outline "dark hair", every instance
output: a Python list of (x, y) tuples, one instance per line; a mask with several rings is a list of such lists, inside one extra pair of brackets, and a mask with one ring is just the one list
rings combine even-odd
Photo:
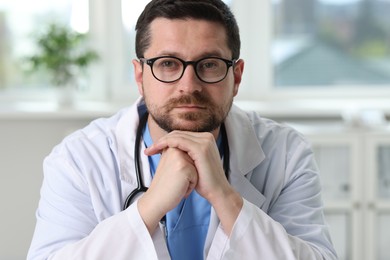
[(225, 28), (227, 35), (227, 44), (232, 52), (232, 59), (238, 59), (240, 55), (240, 49), (241, 45), (238, 25), (234, 16), (229, 7), (221, 0), (152, 0), (145, 8), (138, 19), (135, 29), (136, 29), (136, 54), (138, 58), (143, 57), (144, 53), (150, 44), (150, 25), (154, 19), (158, 18), (177, 19), (183, 19), (190, 18), (210, 21), (220, 23)]

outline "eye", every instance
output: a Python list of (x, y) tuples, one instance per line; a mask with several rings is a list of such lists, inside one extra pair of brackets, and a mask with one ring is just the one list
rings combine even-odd
[(218, 68), (219, 64), (214, 60), (208, 60), (201, 63), (201, 68), (205, 70), (211, 70), (217, 68)]
[(166, 67), (170, 67), (174, 66), (174, 63), (170, 60), (163, 60), (165, 61), (161, 62), (160, 66)]
[(181, 62), (178, 60), (174, 58), (162, 58), (157, 60), (156, 60), (155, 64), (156, 68), (164, 70), (173, 70), (177, 69), (181, 67)]
[(199, 71), (208, 72), (212, 72), (221, 70), (224, 66), (223, 62), (221, 60), (212, 58), (208, 58), (210, 59), (205, 59), (201, 61), (198, 65), (198, 69)]

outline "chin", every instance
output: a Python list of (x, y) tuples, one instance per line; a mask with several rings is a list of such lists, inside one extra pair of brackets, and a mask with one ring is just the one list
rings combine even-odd
[(216, 125), (214, 122), (210, 124), (209, 122), (201, 122), (189, 121), (191, 122), (186, 121), (188, 122), (184, 122), (178, 123), (173, 125), (172, 129), (175, 130), (187, 131), (194, 132), (211, 132), (216, 129), (219, 125), (220, 124)]
[(218, 117), (207, 115), (200, 113), (195, 113), (175, 114), (173, 115), (168, 113), (164, 115), (152, 115), (152, 116), (159, 127), (167, 132), (170, 132), (175, 130), (195, 132), (211, 132), (219, 127), (221, 122)]

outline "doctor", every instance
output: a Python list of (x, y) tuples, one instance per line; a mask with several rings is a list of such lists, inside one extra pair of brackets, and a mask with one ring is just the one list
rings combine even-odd
[[(45, 160), (43, 182), (35, 232), (27, 259), (257, 259), (337, 259), (324, 218), (318, 173), (310, 146), (301, 135), (290, 128), (260, 117), (255, 112), (245, 112), (231, 104), (238, 91), (244, 68), (244, 61), (240, 59), (240, 38), (235, 18), (227, 6), (220, 0), (151, 0), (137, 21), (136, 51), (138, 59), (133, 61), (140, 97), (134, 105), (107, 119), (99, 119), (64, 139)], [(129, 194), (142, 185), (149, 188), (129, 199)]]

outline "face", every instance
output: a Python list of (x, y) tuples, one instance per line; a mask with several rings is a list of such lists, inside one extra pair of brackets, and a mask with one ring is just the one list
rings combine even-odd
[[(153, 77), (151, 67), (134, 60), (135, 74), (140, 94), (144, 97), (150, 116), (149, 123), (167, 132), (174, 130), (181, 130), (201, 132), (207, 131), (209, 132), (216, 131), (227, 115), (233, 102), (233, 98), (237, 93), (243, 69), (243, 61), (239, 60), (234, 67), (230, 67), (226, 78), (220, 82), (212, 84), (202, 82), (197, 77), (193, 66), (188, 65), (181, 79), (171, 83), (163, 83)], [(211, 56), (224, 58), (230, 60), (232, 54), (227, 46), (225, 30), (221, 24), (200, 20), (171, 20), (163, 18), (158, 18), (151, 23), (151, 43), (144, 55), (146, 59), (162, 56), (174, 56), (187, 61), (194, 61)]]

